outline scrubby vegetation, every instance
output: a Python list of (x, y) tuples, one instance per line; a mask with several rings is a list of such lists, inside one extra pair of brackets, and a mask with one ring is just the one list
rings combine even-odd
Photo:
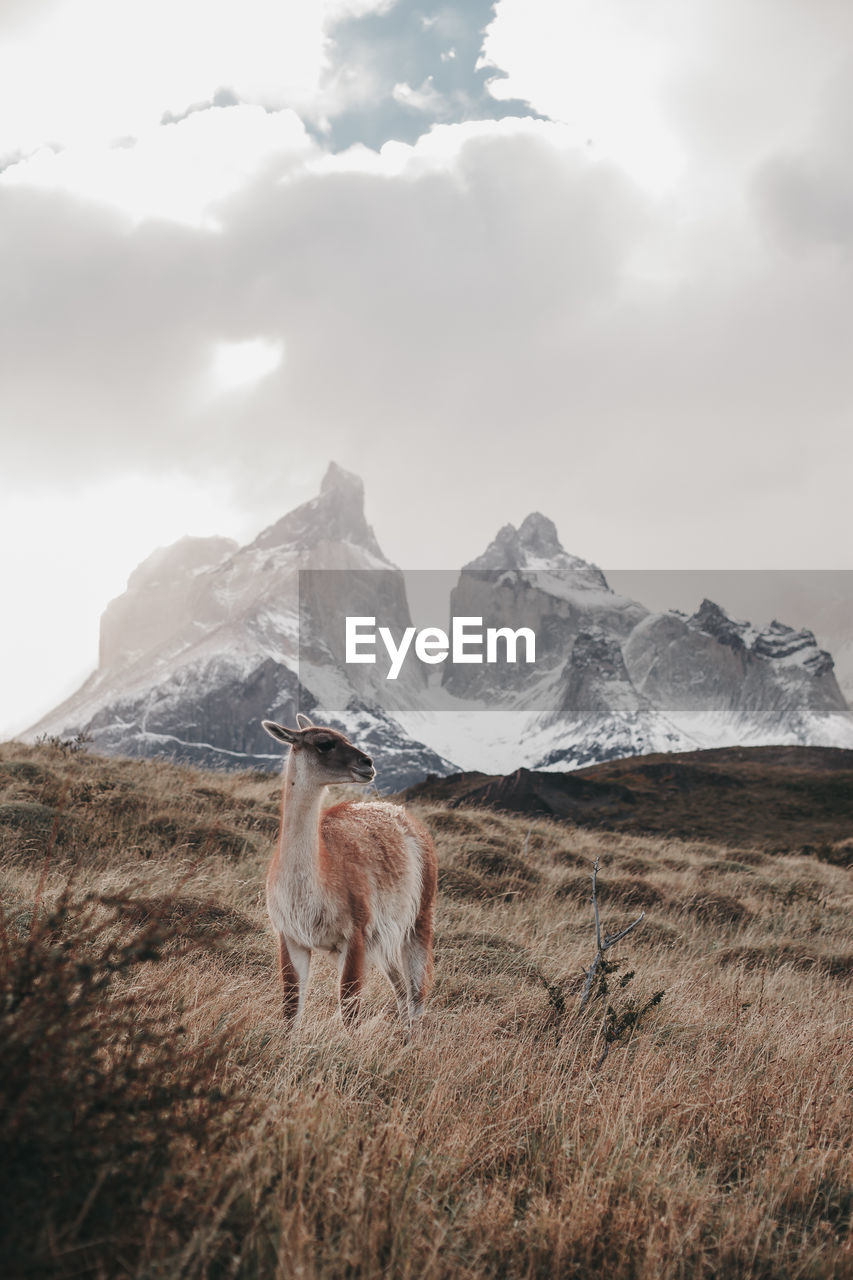
[[(842, 848), (778, 857), (758, 847), (588, 831), (543, 820), (424, 804), (420, 814), (435, 834), (441, 865), (435, 987), (421, 1036), (407, 1045), (396, 1030), (391, 993), (376, 976), (368, 986), (366, 1023), (350, 1037), (337, 1020), (333, 966), (318, 960), (304, 1024), (289, 1042), (282, 1033), (272, 945), (263, 909), (263, 876), (277, 828), (279, 780), (259, 774), (213, 774), (152, 762), (110, 760), (50, 743), (0, 746), (0, 1228), (4, 1275), (117, 1277), (611, 1277), (841, 1277), (853, 1274), (851, 1148), (853, 1041), (851, 877)], [(589, 875), (598, 856), (601, 923), (611, 936), (646, 909), (644, 923), (611, 950), (610, 1022), (594, 999), (579, 1017), (580, 992), (595, 951)], [(599, 1070), (608, 1029), (621, 1028)]]

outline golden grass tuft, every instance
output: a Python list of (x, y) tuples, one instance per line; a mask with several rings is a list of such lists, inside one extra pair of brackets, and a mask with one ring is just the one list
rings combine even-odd
[[(420, 1035), (407, 1045), (395, 1025), (391, 992), (375, 974), (369, 981), (364, 1025), (348, 1036), (338, 1020), (332, 965), (319, 958), (302, 1028), (285, 1038), (261, 889), (278, 810), (279, 780), (8, 744), (0, 749), (0, 806), (45, 806), (39, 821), (0, 823), (3, 981), (0, 1032), (0, 1192), (5, 1270), (12, 1275), (173, 1277), (499, 1277), (608, 1276), (609, 1280), (673, 1280), (687, 1276), (837, 1278), (853, 1274), (851, 1147), (853, 1044), (851, 872), (819, 854), (773, 857), (755, 849), (574, 829), (551, 822), (425, 805), (419, 815), (435, 834), (441, 866), (434, 990)], [(595, 950), (587, 874), (598, 855), (604, 928), (613, 933), (645, 909), (645, 922), (608, 954), (636, 972), (631, 988), (641, 1002), (662, 987), (666, 997), (599, 1069), (601, 1010), (575, 1016), (580, 987)]]

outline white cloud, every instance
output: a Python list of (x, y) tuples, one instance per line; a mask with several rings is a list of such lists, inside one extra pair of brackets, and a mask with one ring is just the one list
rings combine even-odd
[(596, 156), (617, 163), (636, 180), (654, 191), (664, 190), (676, 183), (686, 162), (663, 99), (671, 63), (673, 31), (661, 24), (661, 8), (673, 15), (672, 5), (629, 5), (616, 0), (598, 0), (594, 3), (566, 3), (562, 0), (501, 0), (484, 45), (484, 65), (495, 65), (507, 74), (491, 83), (492, 94), (500, 99), (523, 97), (544, 114), (567, 125), (576, 144), (589, 147)]
[(849, 73), (831, 83), (818, 102), (810, 137), (787, 140), (757, 168), (753, 190), (759, 214), (783, 245), (795, 251), (814, 250), (848, 252), (853, 245), (853, 171), (850, 160), (853, 143), (853, 95)]
[(266, 164), (275, 164), (278, 173), (303, 163), (317, 152), (298, 116), (292, 110), (269, 112), (258, 106), (243, 105), (197, 111), (177, 123), (146, 129), (135, 143), (122, 146), (79, 145), (57, 153), (45, 148), (0, 174), (0, 186), (63, 192), (114, 207), (135, 220), (162, 217), (193, 225), (217, 226), (214, 204), (246, 186)]
[(444, 96), (435, 89), (431, 75), (416, 89), (404, 82), (396, 83), (392, 90), (392, 98), (400, 104), (413, 110), (435, 114), (441, 112), (444, 106)]
[(707, 213), (714, 202), (737, 202), (750, 170), (768, 154), (803, 141), (810, 132), (815, 101), (834, 76), (849, 74), (849, 51), (853, 42), (853, 8), (843, 0), (829, 0), (817, 7), (794, 0), (691, 0), (648, 0), (642, 5), (630, 0), (500, 0), (484, 46), (484, 59), (507, 74), (492, 83), (492, 93), (501, 98), (517, 95), (572, 129), (575, 140), (618, 165), (653, 193), (686, 195), (693, 209)]
[(243, 100), (278, 107), (310, 108), (318, 92), (324, 65), (324, 29), (330, 17), (386, 7), (381, 2), (334, 0), (243, 0), (238, 6), (227, 0), (68, 0), (43, 6), (34, 20), (12, 23), (0, 48), (0, 154), (33, 150), (49, 142), (83, 147), (127, 135), (137, 136), (154, 126), (166, 111), (180, 113), (193, 103), (208, 100), (217, 89), (227, 85)]

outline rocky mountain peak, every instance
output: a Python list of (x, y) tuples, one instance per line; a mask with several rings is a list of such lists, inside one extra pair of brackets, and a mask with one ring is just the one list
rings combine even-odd
[(321, 496), (330, 493), (337, 493), (342, 500), (353, 500), (359, 508), (363, 510), (364, 498), (364, 487), (362, 479), (358, 475), (343, 468), (332, 459), (328, 465), (321, 482), (320, 491)]
[(560, 542), (554, 522), (540, 512), (533, 512), (526, 517), (518, 528), (511, 524), (503, 525), (484, 553), (463, 567), (469, 570), (489, 570), (570, 571), (587, 585), (607, 590), (607, 582), (602, 572), (596, 567), (566, 551)]
[(805, 629), (798, 630), (775, 620), (758, 635), (752, 647), (757, 655), (785, 665), (799, 664), (816, 677), (833, 672), (834, 667), (833, 657), (826, 651), (820, 648), (812, 631)]
[(364, 486), (360, 478), (331, 461), (322, 480), (319, 495), (297, 507), (261, 533), (252, 546), (263, 549), (285, 546), (297, 551), (309, 551), (322, 542), (347, 542), (362, 548), (381, 560), (385, 558), (364, 513)]
[(705, 597), (690, 621), (700, 630), (711, 636), (723, 644), (735, 650), (741, 650), (745, 648), (743, 633), (746, 629), (745, 625), (735, 622), (720, 606)]
[(577, 634), (571, 653), (563, 671), (561, 696), (555, 719), (570, 719), (600, 726), (621, 721), (620, 734), (639, 716), (648, 715), (650, 708), (647, 700), (640, 695), (630, 679), (618, 638), (604, 628), (593, 626)]
[(519, 545), (532, 555), (542, 559), (553, 559), (566, 554), (559, 540), (556, 527), (553, 521), (539, 512), (533, 512), (528, 515), (519, 527), (517, 536)]
[(805, 629), (797, 630), (776, 620), (760, 631), (746, 623), (734, 620), (718, 605), (706, 598), (688, 623), (736, 652), (746, 651), (759, 658), (771, 660), (779, 666), (800, 666), (816, 677), (833, 671), (834, 663), (830, 654), (820, 648), (812, 632)]

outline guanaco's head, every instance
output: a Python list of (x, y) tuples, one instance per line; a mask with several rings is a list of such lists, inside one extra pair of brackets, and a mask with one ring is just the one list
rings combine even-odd
[(375, 778), (375, 770), (371, 757), (356, 747), (341, 733), (331, 728), (316, 726), (305, 714), (297, 713), (298, 728), (292, 729), (268, 720), (262, 722), (264, 728), (271, 737), (290, 746), (294, 764), (302, 782), (318, 787), (338, 783), (353, 782), (367, 784)]

